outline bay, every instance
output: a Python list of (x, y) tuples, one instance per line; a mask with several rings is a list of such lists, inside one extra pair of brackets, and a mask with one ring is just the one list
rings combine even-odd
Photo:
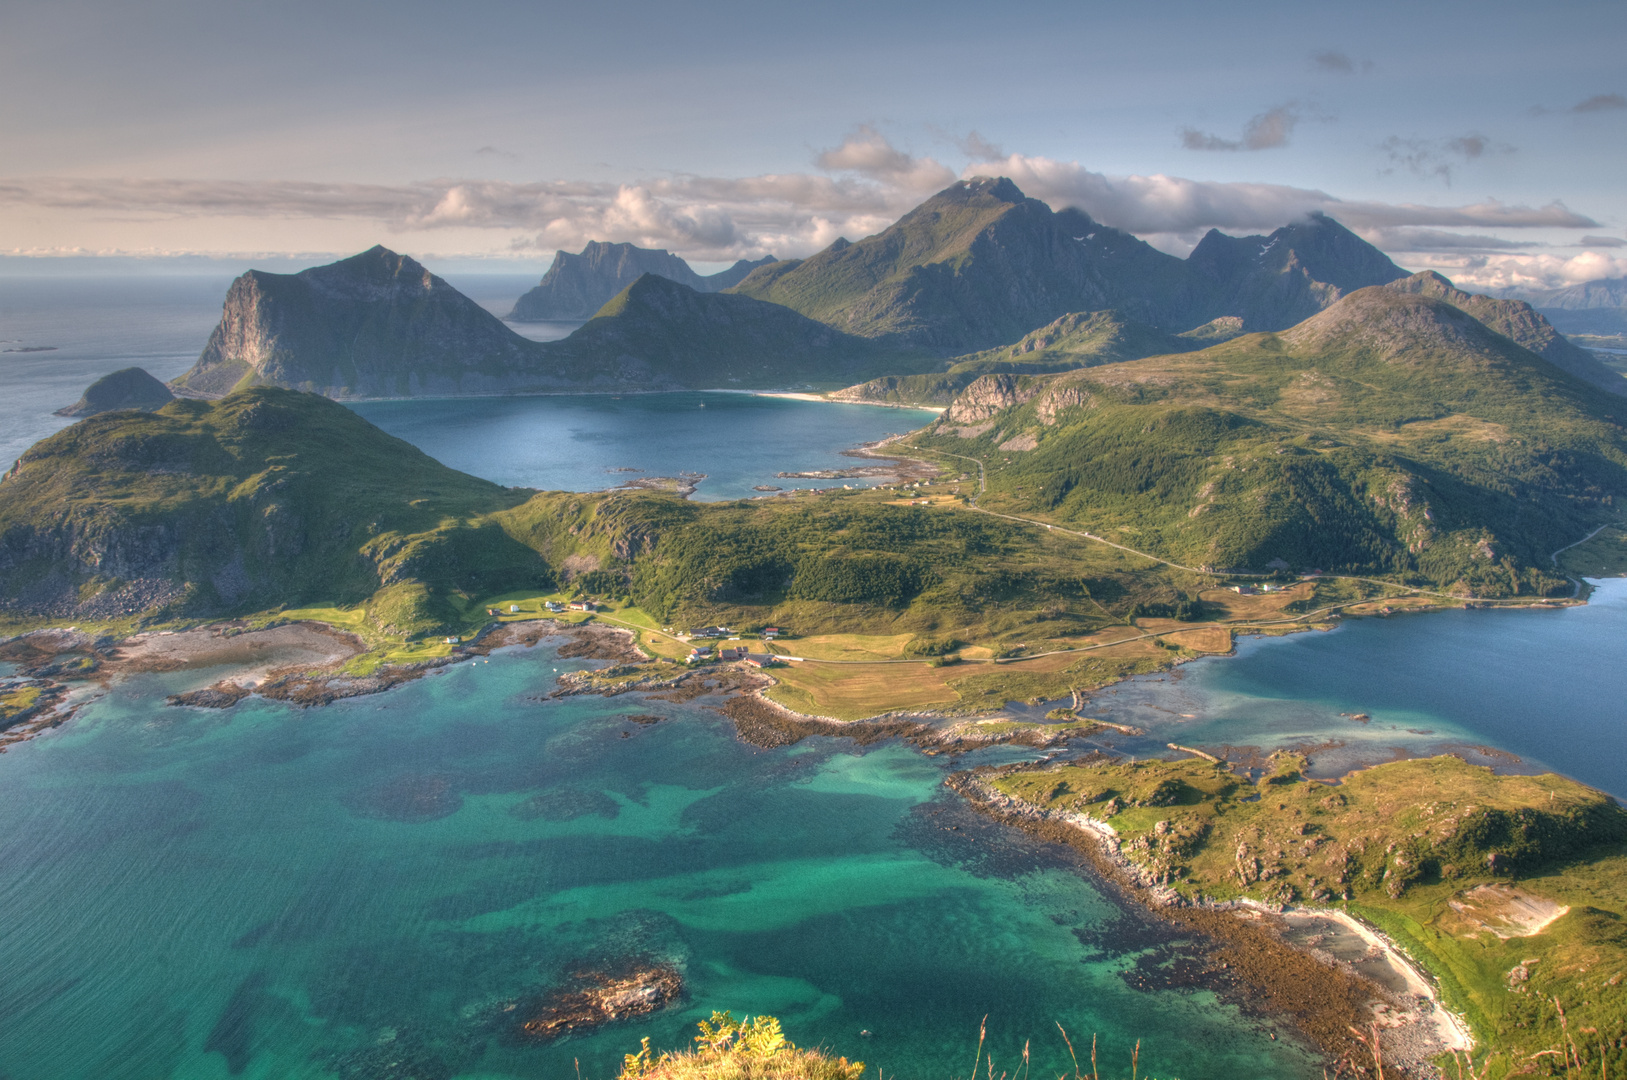
[[(563, 663), (545, 646), (457, 666), (382, 695), (306, 710), (250, 699), (227, 713), (164, 706), (162, 695), (218, 672), (132, 678), (69, 725), (0, 756), (0, 1045), (8, 1080), (255, 1077), (569, 1077), (610, 1078), (641, 1035), (678, 1047), (713, 1009), (779, 1015), (793, 1037), (910, 1078), (942, 1078), (966, 1071), (985, 1014), (997, 1072), (1012, 1069), (1031, 1038), (1036, 1076), (1067, 1071), (1056, 1020), (1118, 1064), (1141, 1038), (1143, 1071), (1192, 1079), (1314, 1077), (1312, 1057), (1203, 991), (1131, 989), (1125, 973), (1154, 974), (1173, 954), (1167, 933), (1120, 909), (1083, 874), (1074, 857), (977, 818), (941, 789), (944, 765), (897, 744), (862, 750), (826, 739), (768, 752), (744, 745), (705, 703), (543, 698)], [(685, 971), (689, 997), (680, 1007), (549, 1047), (515, 1034), (540, 995), (576, 971), (633, 955), (673, 963)], [(669, 717), (650, 727), (620, 719), (631, 708)]]
[(1622, 642), (1627, 639), (1627, 579), (1596, 581), (1587, 606), (1556, 609), (1458, 610), (1351, 620), (1332, 632), (1238, 640), (1237, 656), (1195, 660), (1171, 674), (1133, 679), (1092, 697), (1090, 714), (1146, 729), (1145, 740), (1111, 739), (1122, 750), (1163, 753), (1168, 741), (1200, 747), (1251, 746), (1263, 749), (1313, 749), (1313, 774), (1328, 777), (1396, 756), (1452, 752), (1504, 770), (1556, 771), (1627, 800), (1627, 664), (1622, 663)]
[(776, 476), (781, 472), (832, 471), (880, 463), (844, 455), (841, 451), (923, 426), (936, 416), (931, 411), (821, 402), (730, 392), (675, 393), (396, 400), (352, 403), (351, 408), (380, 428), (409, 442), (449, 466), (507, 486), (576, 491), (598, 490), (643, 476), (676, 476), (684, 472), (705, 474), (693, 497), (704, 501), (749, 498), (763, 493), (755, 488), (869, 487), (869, 479), (795, 479)]

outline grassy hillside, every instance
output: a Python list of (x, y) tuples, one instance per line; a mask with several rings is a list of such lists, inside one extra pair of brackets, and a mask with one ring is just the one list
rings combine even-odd
[[(1572, 1075), (1566, 1064), (1567, 1036), (1573, 1040), (1581, 1075), (1619, 1075), (1627, 1060), (1620, 1038), (1627, 1015), (1627, 998), (1618, 990), (1627, 966), (1627, 814), (1608, 796), (1558, 776), (1500, 776), (1452, 757), (1385, 764), (1351, 774), (1334, 786), (1304, 778), (1304, 758), (1280, 753), (1256, 783), (1208, 760), (1117, 761), (1096, 765), (1010, 770), (992, 781), (1001, 793), (1048, 811), (1085, 815), (1113, 827), (1129, 862), (1183, 896), (1340, 904), (1376, 924), (1431, 969), (1449, 1006), (1465, 1014), (1492, 1060), (1490, 1074)], [(1553, 1008), (1556, 994), (1569, 1019)]]
[(654, 274), (645, 274), (614, 297), (589, 321), (566, 339), (542, 346), (551, 363), (577, 372), (580, 383), (626, 384), (668, 387), (769, 388), (842, 385), (879, 371), (910, 372), (939, 362), (918, 349), (849, 335), (785, 307), (740, 295), (701, 293)]
[(992, 373), (1035, 374), (1058, 372), (1162, 354), (1191, 351), (1213, 343), (1197, 333), (1173, 335), (1114, 311), (1069, 313), (1028, 334), (1015, 343), (954, 359), (943, 372), (912, 375), (891, 375), (846, 388), (831, 396), (837, 400), (883, 402), (893, 404), (945, 405), (980, 376)]
[(550, 569), (485, 516), (523, 501), (526, 495), (456, 472), (322, 397), (271, 388), (253, 388), (214, 402), (179, 400), (154, 413), (114, 412), (88, 418), (31, 447), (0, 486), (0, 593), (10, 614), (114, 619), (139, 613), (178, 617), (312, 603), (369, 604), (378, 627), (402, 631), (436, 625), (446, 619), (448, 595), (491, 590), (501, 581), (551, 581)]
[(1245, 336), (1198, 352), (1139, 360), (1052, 376), (990, 376), (970, 386), (940, 420), (912, 440), (918, 447), (981, 459), (988, 467), (987, 509), (1038, 514), (1189, 565), (1338, 570), (1410, 576), (1492, 592), (1549, 592), (1566, 586), (1549, 572), (1549, 554), (1613, 515), (1613, 501), (1627, 492), (1627, 443), (1619, 400), (1579, 381), (1444, 302), (1385, 289), (1360, 291), (1287, 332)]

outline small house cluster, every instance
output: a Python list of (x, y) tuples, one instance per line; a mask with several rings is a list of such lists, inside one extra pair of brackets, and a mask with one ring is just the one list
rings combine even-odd
[(565, 605), (557, 601), (546, 601), (544, 606), (547, 611), (551, 613), (562, 613), (566, 610)]
[(696, 629), (691, 629), (686, 632), (686, 636), (691, 639), (706, 639), (725, 638), (730, 636), (731, 632), (728, 628), (719, 626), (712, 626)]
[(593, 612), (597, 610), (597, 606), (594, 601), (586, 599), (571, 600), (568, 605), (568, 609), (572, 611)]

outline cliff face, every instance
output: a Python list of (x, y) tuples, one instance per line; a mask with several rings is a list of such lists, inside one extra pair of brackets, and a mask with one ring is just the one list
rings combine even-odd
[(725, 271), (709, 276), (698, 275), (683, 259), (662, 249), (643, 249), (630, 244), (593, 241), (577, 254), (558, 252), (552, 265), (538, 285), (520, 297), (507, 317), (510, 321), (573, 321), (591, 319), (601, 307), (644, 274), (656, 274), (700, 292), (716, 292), (739, 284), (753, 269), (775, 262), (772, 256), (755, 261), (741, 260)]
[(1467, 313), (1486, 326), (1547, 360), (1568, 373), (1614, 394), (1627, 395), (1627, 378), (1607, 368), (1587, 351), (1573, 344), (1558, 333), (1545, 317), (1523, 301), (1467, 293), (1454, 287), (1448, 279), (1431, 270), (1389, 284), (1390, 289), (1440, 299)]
[(140, 367), (131, 367), (111, 373), (93, 382), (76, 404), (56, 411), (56, 415), (71, 417), (84, 417), (110, 411), (129, 409), (153, 412), (174, 400), (174, 396), (165, 385)]
[(311, 391), (335, 398), (495, 392), (522, 385), (555, 383), (542, 368), (542, 351), (409, 257), (377, 247), (353, 258), (289, 275), (251, 271), (236, 279), (228, 293), (221, 320), (195, 366), (171, 385), (183, 393), (217, 397), (240, 385), (272, 385)]

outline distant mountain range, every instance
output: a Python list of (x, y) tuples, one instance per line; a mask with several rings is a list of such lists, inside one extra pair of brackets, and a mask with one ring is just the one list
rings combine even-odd
[(1563, 333), (1580, 334), (1617, 334), (1627, 332), (1627, 277), (1598, 279), (1559, 289), (1542, 290), (1508, 289), (1503, 295), (1528, 301)]
[(568, 338), (542, 344), (523, 337), (411, 258), (377, 247), (349, 259), (287, 276), (250, 270), (231, 285), (220, 322), (195, 366), (170, 384), (182, 396), (217, 398), (241, 386), (266, 385), (310, 391), (337, 399), (566, 391), (719, 387), (774, 388), (811, 382), (836, 386), (887, 371), (915, 371), (931, 361), (895, 345), (851, 337), (781, 306), (738, 295), (701, 293), (658, 275), (643, 274)]
[[(844, 393), (848, 399), (946, 403), (984, 373), (1034, 374), (1198, 349), (1240, 334), (1286, 329), (1362, 287), (1390, 284), (1446, 300), (1577, 377), (1616, 391), (1625, 385), (1520, 301), (1473, 297), (1436, 275), (1409, 275), (1332, 219), (1317, 215), (1264, 236), (1236, 238), (1212, 232), (1182, 261), (1072, 209), (1055, 212), (1002, 178), (955, 183), (874, 237), (836, 243), (810, 259), (733, 268), (745, 277), (728, 291), (702, 291), (662, 274), (644, 272), (607, 299), (571, 336), (545, 344), (527, 340), (412, 259), (381, 248), (290, 276), (251, 270), (231, 285), (220, 323), (196, 365), (170, 385), (182, 396), (219, 397), (240, 386), (271, 385), (348, 398), (641, 389), (836, 387), (882, 380)], [(597, 243), (579, 256), (561, 255), (545, 284), (560, 304), (635, 268), (647, 257), (674, 274), (688, 267), (668, 253)]]
[(662, 249), (643, 249), (630, 244), (593, 241), (578, 255), (560, 251), (539, 284), (520, 297), (506, 319), (519, 322), (588, 320), (619, 293), (644, 274), (656, 274), (700, 292), (717, 292), (739, 284), (753, 269), (777, 261), (771, 256), (755, 261), (740, 260), (727, 270), (705, 277), (694, 272), (685, 260)]
[(1240, 317), (1244, 330), (1276, 330), (1295, 324), (1353, 290), (1406, 277), (1386, 256), (1330, 218), (1318, 214), (1266, 236), (1232, 237), (1211, 230), (1186, 261), (1163, 253), (1128, 233), (1099, 224), (1078, 208), (1059, 211), (1026, 196), (1008, 179), (979, 178), (952, 184), (879, 234), (852, 244), (841, 240), (808, 259), (779, 262), (757, 269), (732, 291), (781, 304), (857, 336), (893, 339), (952, 355), (1000, 347), (1068, 313), (1116, 309), (1125, 317), (1171, 333), (1185, 331), (1220, 317)]

